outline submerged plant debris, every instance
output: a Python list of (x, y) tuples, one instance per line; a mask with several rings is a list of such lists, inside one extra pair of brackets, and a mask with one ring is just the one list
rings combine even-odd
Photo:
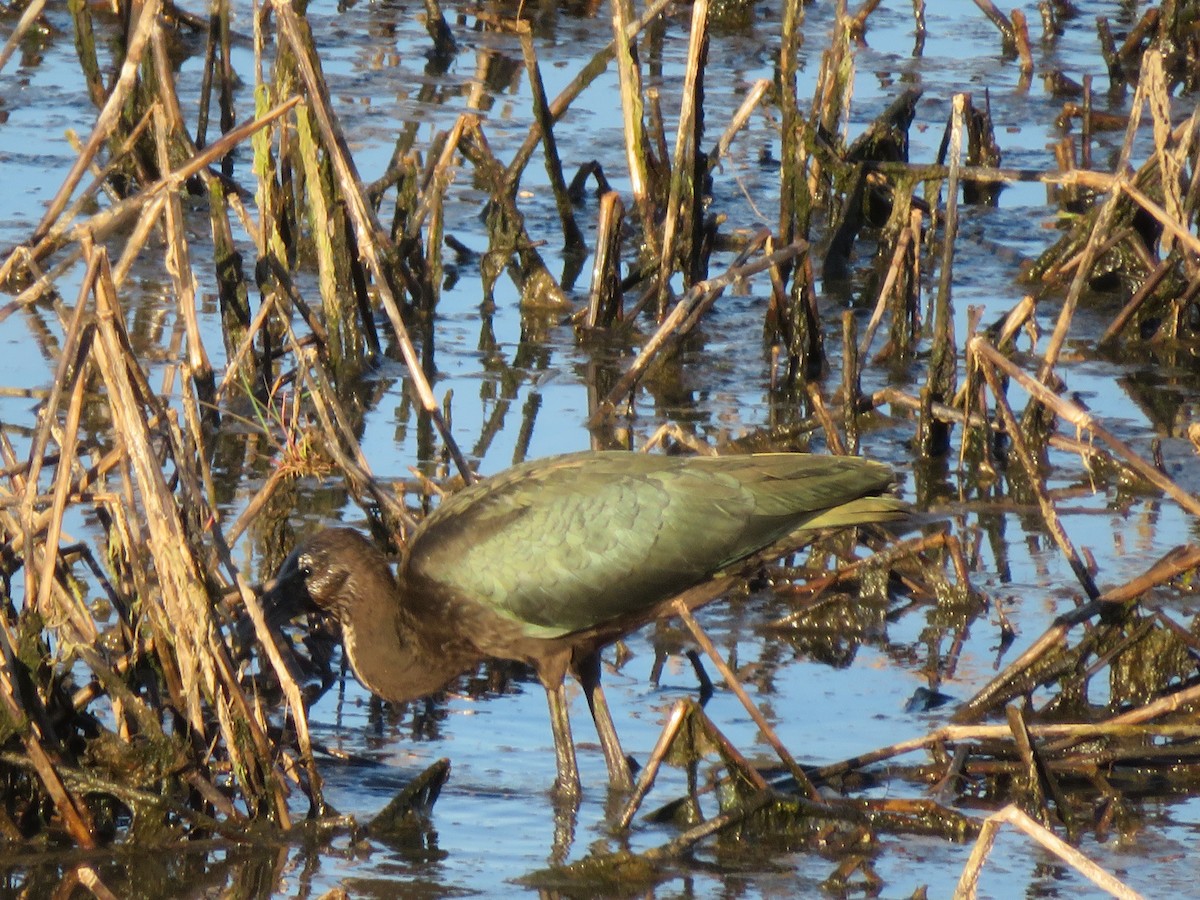
[[(949, 22), (922, 4), (627, 3), (596, 9), (424, 3), (416, 103), (439, 116), (386, 123), (391, 151), (383, 159), (347, 128), (355, 87), (325, 73), (336, 15), (277, 0), (250, 11), (219, 1), (203, 11), (152, 0), (140, 5), (10, 6), (0, 77), (39, 69), (39, 48), (72, 42), (75, 86), (93, 107), (59, 189), (0, 258), (0, 334), (36, 345), (46, 368), (0, 390), (0, 872), (14, 891), (158, 896), (212, 868), (206, 853), (246, 867), (219, 890), (246, 897), (286, 892), (286, 860), (401, 845), (407, 858), (439, 861), (437, 801), (450, 767), (438, 761), (367, 828), (341, 815), (323, 787), (331, 769), (373, 765), (309, 730), (311, 704), (344, 684), (328, 622), (280, 635), (267, 626), (256, 586), (276, 570), (305, 524), (354, 516), (392, 551), (441, 497), (476, 479), (494, 442), (525, 458), (540, 432), (569, 426), (537, 417), (544, 387), (565, 371), (579, 390), (577, 446), (685, 453), (789, 451), (888, 454), (918, 515), (905, 533), (872, 526), (784, 548), (743, 571), (724, 602), (750, 613), (764, 656), (752, 663), (688, 612), (654, 627), (655, 682), (668, 655), (689, 651), (699, 675), (738, 695), (757, 731), (742, 744), (693, 699), (673, 703), (632, 795), (604, 810), (601, 841), (575, 847), (576, 810), (543, 810), (556, 834), (525, 888), (639, 892), (688, 872), (698, 853), (743, 887), (741, 847), (784, 869), (797, 852), (819, 859), (827, 891), (921, 888), (887, 881), (891, 837), (915, 835), (962, 845), (960, 893), (973, 895), (1000, 823), (1012, 825), (1103, 890), (1134, 892), (1080, 843), (1138, 839), (1142, 805), (1200, 793), (1200, 650), (1194, 606), (1200, 562), (1200, 236), (1200, 137), (1194, 91), (1200, 67), (1200, 3), (1102, 4), (1099, 21), (1058, 0), (1037, 4), (1042, 30), (981, 0), (968, 14), (995, 26), (997, 64), (1016, 73), (1013, 98), (1044, 92), (1056, 108), (1054, 166), (1008, 163), (995, 92), (968, 79), (934, 102), (918, 84), (886, 80), (867, 117), (854, 104), (878, 18), (903, 19), (913, 61)], [(847, 668), (865, 645), (880, 645), (922, 679), (908, 706), (930, 729), (841, 761), (807, 764), (820, 750), (787, 746), (776, 732), (806, 711), (772, 701), (777, 670), (790, 657)], [(999, 253), (986, 228), (1006, 189), (1044, 184), (1059, 234), (1037, 246), (1000, 308), (962, 305), (974, 255)], [(1058, 555), (1074, 582), (1041, 586), (1058, 605), (1044, 630), (1004, 591), (1011, 520), (1040, 560)], [(1072, 517), (1094, 497), (1128, 522), (1130, 559), (1105, 567), (1072, 533)], [(448, 343), (475, 340), (487, 413), (468, 434), (447, 368)], [(1079, 391), (1088, 366), (1122, 366), (1122, 386), (1149, 426), (1135, 427)], [(774, 77), (740, 81), (713, 66), (714, 49), (754, 34)], [(395, 439), (416, 453), (398, 465), (368, 456), (367, 424), (381, 407), (395, 407)], [(447, 689), (481, 701), (522, 682), (520, 667), (490, 663)], [(591, 145), (568, 126), (584, 104), (620, 119), (620, 148)], [(735, 394), (753, 377), (766, 414), (699, 414), (697, 395)], [(613, 36), (589, 58), (543, 61), (579, 22)], [(964, 681), (958, 670), (973, 632), (993, 642), (996, 672)], [(396, 712), (416, 739), (439, 730), (445, 699)], [(1091, 47), (1094, 72), (1062, 72), (1065, 40)], [(682, 770), (683, 794), (655, 785), (664, 765)], [(914, 129), (932, 126), (934, 152), (915, 154)], [(506, 318), (520, 321), (515, 352), (496, 336)], [(920, 635), (904, 645), (880, 637), (905, 622)], [(453, 306), (460, 278), (480, 287), (469, 303)], [(766, 127), (769, 149), (738, 147)]]

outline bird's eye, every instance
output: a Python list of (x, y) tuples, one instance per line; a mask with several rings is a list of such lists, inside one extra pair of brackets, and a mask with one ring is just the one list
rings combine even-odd
[(311, 565), (301, 565), (300, 571), (301, 575), (306, 578), (310, 577), (312, 574), (312, 569)]

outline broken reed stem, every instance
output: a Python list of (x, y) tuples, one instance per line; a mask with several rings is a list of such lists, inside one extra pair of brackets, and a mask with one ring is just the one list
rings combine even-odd
[(93, 866), (82, 863), (76, 863), (72, 868), (67, 879), (63, 883), (64, 895), (68, 896), (73, 892), (67, 887), (72, 881), (85, 888), (98, 900), (118, 900), (117, 895), (107, 888)]
[[(1145, 54), (1139, 79), (1146, 78), (1148, 82), (1146, 93), (1151, 113), (1154, 142), (1154, 159), (1157, 164), (1160, 188), (1169, 219), (1176, 223), (1184, 223), (1188, 218), (1182, 198), (1183, 163), (1187, 157), (1189, 148), (1186, 144), (1174, 151), (1168, 146), (1172, 129), (1171, 123), (1172, 107), (1162, 55), (1158, 52)], [(1163, 255), (1170, 255), (1176, 243), (1171, 235), (1160, 241)], [(1195, 132), (1193, 128), (1188, 135), (1188, 141), (1194, 138)], [(1192, 116), (1193, 123), (1196, 119), (1195, 110)]]
[[(1066, 170), (1059, 168), (1049, 170), (1012, 168), (981, 165), (960, 165), (959, 182), (1002, 183), (1035, 183), (1063, 187), (1079, 187), (1097, 191), (1108, 191), (1113, 185), (1117, 177), (1110, 173), (1074, 168)], [(863, 160), (862, 165), (870, 172), (877, 172), (891, 179), (909, 178), (918, 181), (947, 179), (949, 175), (949, 166), (935, 163), (917, 163), (896, 161)]]
[(1114, 317), (1097, 342), (1097, 347), (1102, 348), (1112, 344), (1130, 322), (1134, 315), (1158, 288), (1166, 277), (1175, 269), (1176, 261), (1169, 258), (1161, 261), (1134, 293), (1118, 314)]
[[(613, 41), (597, 52), (575, 77), (549, 105), (552, 120), (555, 124), (566, 112), (572, 103), (607, 67), (617, 54), (620, 32), (617, 31)], [(540, 127), (536, 122), (529, 126), (529, 133), (506, 170), (505, 180), (515, 188), (529, 159), (541, 140)], [(672, 5), (675, 0), (657, 0), (649, 5), (638, 19), (625, 25), (626, 46), (644, 29)]]
[(595, 428), (616, 410), (617, 405), (634, 387), (654, 358), (661, 352), (674, 346), (712, 305), (728, 285), (768, 268), (793, 259), (806, 251), (809, 245), (803, 241), (798, 241), (776, 252), (749, 263), (744, 261), (768, 238), (765, 230), (736, 258), (730, 268), (720, 276), (695, 283), (676, 305), (607, 396), (598, 403), (588, 420), (587, 427)]
[[(246, 842), (246, 820), (231, 807), (228, 798), (194, 772), (182, 776), (182, 780), (194, 787), (204, 800), (228, 816), (228, 820), (217, 819), (148, 790), (139, 790), (115, 779), (99, 776), (95, 770), (82, 770), (70, 767), (61, 767), (58, 772), (64, 785), (78, 795), (110, 795), (123, 803), (137, 814), (145, 811), (164, 816), (175, 816), (189, 823), (200, 832), (211, 832), (235, 843)], [(14, 753), (0, 754), (0, 763), (16, 768), (33, 769), (29, 761)], [(179, 849), (196, 846), (196, 842), (182, 841)], [(155, 850), (166, 849), (161, 845)]]
[[(85, 370), (83, 363), (89, 349), (85, 341), (77, 355), (70, 400), (60, 442), (61, 451), (58, 460), (46, 534), (41, 545), (42, 567), (34, 582), (38, 592), (32, 608), (46, 614), (52, 591), (59, 584), (55, 574), (59, 556), (59, 543), (62, 533), (63, 519), (72, 486), (72, 467), (76, 460), (78, 434), (87, 384), (82, 374)], [(88, 646), (98, 639), (95, 622), (79, 600), (71, 602), (71, 594), (59, 590), (58, 594), (63, 600), (57, 611), (58, 615), (46, 617), (70, 623), (71, 638)], [(48, 410), (47, 424), (56, 420), (56, 411)]]
[(1174, 217), (1148, 197), (1133, 184), (1123, 179), (1118, 179), (1114, 184), (1115, 190), (1126, 195), (1154, 217), (1170, 236), (1184, 246), (1187, 251), (1193, 254), (1200, 254), (1200, 239), (1187, 230), (1184, 217)]
[(647, 154), (648, 142), (645, 131), (642, 87), (640, 69), (628, 35), (629, 25), (635, 18), (631, 0), (612, 0), (612, 22), (613, 26), (627, 164), (629, 171), (634, 204), (642, 221), (644, 239), (654, 253), (658, 250), (650, 191)]
[(741, 822), (773, 801), (774, 797), (770, 792), (764, 791), (750, 798), (733, 809), (713, 817), (685, 831), (665, 844), (645, 851), (643, 855), (650, 862), (678, 857), (692, 848), (701, 840)]
[[(906, 228), (901, 233), (895, 247), (884, 282), (881, 288), (874, 308), (861, 342), (857, 349), (857, 361), (860, 366), (865, 362), (873, 339), (887, 307), (889, 298), (894, 290), (912, 242), (912, 228)], [(861, 367), (857, 372), (861, 378)]]
[(563, 230), (564, 247), (567, 252), (583, 252), (585, 248), (584, 237), (574, 217), (573, 205), (563, 173), (553, 129), (553, 118), (548, 105), (529, 23), (521, 21), (512, 24), (519, 36), (529, 84), (531, 89), (534, 118), (538, 125), (542, 138), (544, 160)]
[[(1127, 470), (1123, 463), (1101, 448), (1089, 443), (1052, 433), (1048, 438), (1048, 445), (1056, 449), (1079, 455), (1084, 458), (1099, 457), (1123, 470)], [(932, 414), (951, 423), (1000, 431), (1000, 423), (987, 420), (980, 414), (973, 412), (968, 413), (945, 404), (932, 404), (930, 407)], [(920, 399), (894, 388), (885, 388), (864, 399), (864, 409), (876, 409), (886, 404), (897, 406), (917, 413), (923, 408)]]
[[(1141, 724), (1148, 718), (1155, 718), (1174, 711), (1196, 700), (1197, 689), (1190, 689), (1182, 703), (1168, 708), (1160, 701), (1131, 712), (1140, 718), (1135, 721), (1120, 721), (1124, 715), (1099, 723), (1065, 723), (1028, 725), (1028, 732), (1032, 739), (1046, 742), (1045, 751), (1063, 752), (1078, 744), (1089, 745), (1106, 738), (1142, 742), (1149, 741), (1195, 740), (1200, 737), (1200, 725), (1166, 723), (1158, 725)], [(817, 783), (824, 783), (883, 761), (920, 751), (940, 753), (948, 746), (965, 747), (1012, 740), (1013, 734), (1010, 724), (944, 725), (921, 736), (894, 743), (854, 757), (809, 770), (810, 778)], [(1145, 753), (1144, 748), (1138, 748), (1137, 753)]]
[(142, 251), (155, 234), (163, 217), (168, 200), (168, 192), (163, 192), (150, 199), (140, 212), (127, 239), (121, 249), (121, 255), (111, 267), (113, 283), (118, 287), (124, 286), (132, 269), (142, 257)]
[(426, 313), (431, 315), (439, 304), (444, 276), (443, 251), (445, 240), (445, 195), (447, 183), (440, 178), (434, 181), (434, 189), (428, 196), (428, 222), (425, 260), (426, 278), (425, 287), (429, 293), (426, 309)]
[[(708, 739), (718, 745), (718, 753), (723, 757), (730, 775), (744, 777), (755, 792), (764, 792), (770, 789), (768, 783), (762, 775), (703, 711), (702, 707), (694, 701), (688, 701), (692, 707), (692, 715), (700, 719)], [(700, 672), (698, 658), (692, 650), (693, 663)], [(713, 686), (709, 682), (708, 686), (710, 693)]]
[[(264, 291), (262, 301), (243, 338), (226, 365), (223, 377), (214, 394), (214, 402), (223, 399), (230, 386), (239, 383), (238, 378), (245, 358), (253, 353), (255, 341), (260, 331), (277, 305), (277, 299), (280, 291)], [(322, 345), (327, 339), (322, 328), (314, 333)], [(281, 267), (277, 258), (272, 255), (269, 259), (272, 268)], [(275, 272), (277, 279), (279, 273)]]
[(1130, 447), (1094, 420), (1091, 414), (1072, 401), (1055, 394), (1039, 380), (1034, 379), (993, 348), (982, 336), (975, 336), (969, 351), (982, 355), (1030, 394), (1032, 403), (1034, 399), (1079, 430), (1087, 430), (1106, 444), (1135, 472), (1164, 493), (1173, 498), (1183, 508), (1194, 515), (1200, 515), (1200, 499), (1187, 492), (1152, 464), (1133, 451)]
[(847, 451), (835, 424), (825, 404), (818, 385), (810, 381), (805, 384), (805, 392), (808, 397), (812, 413), (819, 423), (826, 436), (826, 441), (830, 454), (837, 456), (846, 455)]
[[(1200, 546), (1186, 545), (1174, 549), (1163, 556), (1143, 574), (1121, 586), (1111, 589), (1092, 601), (1057, 617), (1048, 629), (1025, 651), (957, 710), (951, 720), (958, 722), (971, 721), (984, 714), (1009, 687), (1034, 666), (1048, 650), (1063, 644), (1066, 635), (1072, 627), (1100, 614), (1114, 605), (1130, 602), (1142, 593), (1183, 573), (1200, 566)], [(1125, 719), (1126, 714), (1118, 718), (1128, 721), (1140, 721), (1143, 719)]]
[[(185, 327), (187, 364), (192, 378), (206, 400), (212, 399), (214, 375), (212, 367), (204, 348), (197, 314), (196, 277), (192, 267), (186, 238), (181, 198), (178, 192), (164, 193), (167, 237), (166, 267), (172, 280), (178, 310)], [(166, 115), (158, 106), (155, 118), (160, 170), (166, 171), (170, 169)]]
[(720, 755), (725, 758), (726, 766), (731, 779), (741, 775), (758, 795), (770, 791), (770, 786), (754, 766), (747, 760), (704, 712), (700, 705), (695, 700), (680, 700), (672, 707), (670, 715), (641, 773), (637, 777), (637, 783), (617, 822), (617, 829), (622, 831), (628, 829), (654, 781), (668, 753), (679, 738), (679, 733), (685, 721), (691, 719), (693, 727), (701, 727), (707, 739), (719, 746)]
[(457, 43), (440, 7), (438, 0), (424, 0), (426, 30), (433, 41), (433, 59), (440, 61), (452, 61), (458, 49)]
[(843, 417), (847, 451), (852, 455), (858, 455), (860, 451), (858, 412), (861, 396), (860, 369), (856, 343), (857, 334), (856, 329), (857, 321), (853, 310), (845, 310), (842, 315), (843, 336), (842, 391)]
[[(1054, 329), (1050, 337), (1037, 380), (1045, 384), (1049, 379), (1067, 336), (1076, 307), (1090, 276), (1101, 245), (1109, 234), (1109, 227), (1117, 212), (1121, 192), (1117, 185), (1124, 176), (1119, 173), (1108, 197), (1097, 216), (1092, 232), (1079, 258), (1077, 266)], [(1028, 409), (1025, 415), (1026, 421), (1031, 413)]]
[(920, 58), (923, 54), (927, 33), (926, 25), (925, 4), (924, 0), (912, 0), (912, 4), (914, 20), (914, 47), (912, 53), (913, 58)]
[(759, 79), (753, 84), (716, 144), (708, 154), (707, 165), (710, 172), (715, 169), (726, 155), (736, 134), (743, 128), (752, 113), (773, 86), (768, 79)]
[(644, 767), (640, 772), (633, 791), (617, 821), (616, 828), (621, 831), (627, 830), (634, 816), (652, 787), (658, 772), (688, 713), (694, 704), (688, 700), (679, 700), (675, 704)]
[[(782, 118), (781, 126), (779, 240), (786, 244), (798, 236), (807, 238), (811, 200), (807, 180), (804, 176), (805, 153), (801, 131), (804, 122), (799, 107), (797, 76), (799, 64), (799, 48), (805, 15), (802, 0), (784, 0), (781, 23), (780, 54), (778, 81), (780, 93), (779, 106)], [(779, 314), (782, 320), (783, 313), (781, 308)]]
[(1031, 76), (1034, 70), (1034, 65), (1030, 45), (1028, 23), (1024, 12), (1018, 8), (1011, 12), (1011, 31), (1016, 50), (1020, 61), (1019, 68), (1022, 78), (1027, 79)]
[(850, 17), (852, 30), (859, 34), (864, 33), (866, 28), (866, 21), (869, 16), (879, 5), (882, 0), (864, 0), (863, 4), (857, 12)]
[[(687, 60), (662, 238), (659, 248), (659, 265), (656, 282), (657, 297), (657, 317), (660, 321), (665, 314), (671, 293), (670, 279), (677, 267), (683, 271), (685, 284), (689, 284), (696, 273), (693, 261), (700, 248), (695, 246), (699, 231), (694, 226), (696, 211), (696, 156), (702, 125), (703, 72), (707, 56), (708, 38), (708, 0), (696, 0), (693, 4)], [(681, 219), (688, 232), (687, 242), (689, 261), (681, 261), (679, 233)]]
[[(459, 145), (468, 127), (477, 117), (475, 113), (467, 112), (457, 117), (455, 123), (447, 134), (436, 157), (436, 163), (428, 168), (428, 173), (421, 186), (420, 197), (416, 208), (408, 217), (404, 231), (404, 239), (412, 241), (419, 239), (421, 227), (431, 211), (435, 195), (441, 194), (452, 179), (452, 170), (457, 164), (457, 158), (460, 151)], [(515, 191), (515, 184), (506, 174), (505, 183), (512, 186), (508, 193)], [(473, 92), (467, 106), (473, 107), (476, 99)]]
[(493, 255), (495, 261), (484, 266), (484, 297), (491, 298), (492, 287), (502, 268), (514, 255), (517, 261), (514, 278), (520, 292), (522, 306), (568, 309), (571, 305), (557, 280), (550, 274), (545, 262), (525, 227), (525, 219), (505, 181), (503, 167), (487, 141), (479, 117), (475, 116), (465, 123), (460, 149), (475, 167), (476, 177), (491, 194), (491, 202), (487, 218), (490, 244), (488, 253)]
[(621, 228), (624, 216), (624, 205), (618, 191), (605, 191), (600, 200), (591, 285), (584, 327), (589, 330), (600, 327), (610, 328), (623, 318), (620, 268)]
[[(1093, 600), (1101, 595), (1089, 570), (1067, 535), (1054, 505), (1047, 492), (1039, 466), (1009, 405), (1003, 388), (991, 362), (993, 355), (999, 355), (979, 336), (970, 342), (971, 359), (983, 374), (992, 393), (995, 405), (1004, 423), (1008, 436), (1026, 473), (1028, 482), (1037, 499), (1045, 526), (1066, 558), (1089, 598)], [(985, 346), (993, 352), (984, 359), (980, 348)]]
[[(349, 281), (348, 262), (335, 244), (335, 236), (344, 226), (314, 131), (312, 114), (304, 104), (296, 109), (295, 124), (295, 141), (292, 146), (293, 165), (299, 173), (303, 173), (304, 195), (299, 201), (309, 222), (317, 273), (317, 290), (331, 339), (326, 345), (327, 352), (339, 363), (345, 361), (353, 345), (353, 316), (340, 300), (346, 293), (343, 283)], [(279, 260), (281, 252), (286, 253), (281, 241), (272, 240), (270, 251), (261, 254), (262, 258)], [(272, 216), (269, 232), (277, 232), (276, 216)]]
[[(61, 433), (56, 435), (60, 449), (55, 462), (56, 471), (48, 510), (38, 514), (35, 510), (41, 499), (37, 489), (42, 459), (40, 455), (29, 462), (23, 493), (18, 507), (19, 525), (5, 516), (0, 521), (4, 526), (1, 530), (24, 535), (21, 546), (26, 574), (26, 608), (40, 614), (44, 619), (59, 622), (65, 636), (64, 643), (89, 645), (97, 639), (95, 623), (84, 607), (79, 596), (65, 590), (56, 575), (64, 513), (72, 491), (72, 469), (76, 461), (77, 437), (87, 385), (82, 373), (91, 342), (92, 330), (86, 324), (70, 342), (72, 355), (63, 357), (59, 363), (71, 365), (69, 385), (56, 384), (56, 388), (67, 386), (71, 391), (66, 421)], [(47, 405), (34, 439), (34, 445), (46, 446), (51, 431), (57, 431), (57, 404), (53, 408)], [(45, 534), (40, 542), (36, 539), (44, 530)], [(15, 552), (17, 548), (15, 541), (10, 548)], [(73, 323), (79, 323), (78, 315), (73, 318)]]
[(30, 538), (29, 527), (33, 510), (33, 497), (36, 493), (43, 459), (51, 437), (50, 424), (57, 412), (63, 393), (72, 385), (71, 370), (78, 365), (78, 358), (84, 335), (85, 313), (88, 307), (87, 299), (93, 287), (99, 268), (98, 259), (90, 258), (87, 265), (70, 321), (66, 328), (50, 393), (44, 406), (46, 416), (30, 443), (26, 481), (26, 490), (23, 501), (22, 520), (24, 528)]
[(820, 802), (820, 796), (806, 775), (784, 746), (757, 706), (742, 687), (736, 675), (721, 656), (717, 649), (691, 613), (685, 601), (676, 598), (671, 607), (672, 611), (679, 616), (693, 637), (713, 662), (728, 686), (735, 694), (795, 780), (802, 793), (815, 802)]
[[(973, 474), (989, 479), (995, 478), (996, 470), (994, 463), (993, 443), (986, 427), (975, 428), (965, 427), (960, 431), (961, 438), (957, 463), (959, 473), (969, 472), (968, 455), (972, 451), (980, 457)], [(953, 405), (962, 409), (967, 421), (976, 406), (986, 414), (986, 398), (978, 366), (973, 366), (968, 358), (965, 366), (964, 381), (960, 386)], [(969, 348), (971, 338), (977, 333), (984, 310), (981, 306), (969, 306), (967, 312), (967, 339)]]
[[(845, 140), (845, 128), (838, 125), (848, 126), (849, 105), (854, 83), (855, 57), (851, 49), (853, 40), (852, 23), (845, 10), (845, 0), (839, 0), (829, 47), (823, 53), (809, 116), (809, 123), (817, 129), (821, 128)], [(810, 193), (816, 194), (817, 177), (820, 173), (819, 166), (808, 166)]]
[[(1013, 702), (1005, 707), (1006, 720), (1024, 773), (1017, 788), (1027, 806), (1036, 809), (1040, 823), (1048, 827), (1051, 823), (1051, 815), (1046, 795), (1048, 790), (1055, 794), (1057, 800), (1061, 794), (1039, 755), (1020, 704)], [(1060, 815), (1066, 815), (1060, 805)]]
[[(389, 526), (394, 526), (397, 533), (409, 533), (416, 526), (413, 517), (391, 491), (384, 489), (374, 477), (346, 413), (339, 401), (329, 374), (311, 350), (302, 352), (294, 334), (289, 331), (289, 337), (298, 360), (304, 360), (306, 370), (315, 373), (316, 390), (312, 393), (313, 402), (324, 431), (330, 438), (324, 444), (356, 493), (369, 495), (384, 513)], [(353, 457), (343, 450), (343, 444), (351, 449)]]
[(12, 33), (0, 53), (0, 72), (2, 72), (15, 49), (20, 45), (29, 29), (40, 16), (46, 4), (46, 0), (33, 0), (23, 11)]
[(281, 467), (276, 467), (264, 483), (246, 503), (242, 511), (234, 521), (224, 527), (225, 539), (230, 546), (236, 545), (245, 531), (263, 510), (270, 499), (281, 486), (292, 478), (291, 474)]
[(1012, 825), (1033, 839), (1102, 889), (1120, 900), (1142, 900), (1142, 895), (1128, 887), (1076, 849), (1033, 820), (1016, 806), (1011, 804), (986, 819), (954, 893), (955, 900), (974, 900), (983, 865), (994, 843), (1000, 824), (1006, 823)]
[[(82, 323), (86, 292), (91, 287), (100, 268), (99, 261), (93, 258), (89, 263), (87, 277), (66, 337), (66, 351), (60, 355), (59, 370), (71, 366), (71, 401), (59, 457), (54, 496), (48, 524), (49, 540), (41, 544), (42, 566), (36, 566), (35, 531), (31, 528), (32, 498), (37, 495), (36, 484), (42, 456), (40, 452), (30, 461), (29, 472), (34, 477), (25, 479), (26, 504), (23, 512), (27, 583), (27, 603), (30, 609), (45, 608), (54, 582), (54, 566), (57, 561), (57, 548), (79, 421), (84, 384), (82, 360), (91, 345)], [(25, 699), (17, 690), (13, 677), (17, 664), (17, 639), (6, 616), (0, 616), (0, 641), (4, 662), (0, 669), (0, 703), (10, 723), (27, 723), (20, 731), (28, 758), (73, 840), (81, 847), (89, 849), (96, 845), (86, 807), (77, 805), (59, 777), (55, 762), (44, 749), (59, 744), (54, 734), (42, 725), (47, 722), (46, 712), (35, 690)], [(68, 387), (66, 378), (58, 378), (43, 423), (33, 442), (34, 447), (44, 447), (48, 439), (51, 422), (56, 421), (59, 393)], [(86, 643), (89, 629), (80, 630), (77, 621), (72, 629), (75, 639)], [(30, 596), (35, 591), (39, 594), (37, 601)]]
[(1016, 43), (1012, 25), (996, 5), (989, 0), (974, 0), (975, 4), (996, 27), (1001, 33), (1003, 45), (1009, 48), (1015, 48)]
[[(954, 333), (952, 289), (954, 246), (957, 238), (959, 170), (962, 152), (966, 95), (958, 92), (953, 99), (949, 143), (949, 163), (943, 249), (937, 294), (935, 299), (932, 344), (927, 385), (922, 394), (923, 404), (947, 401), (955, 392), (957, 361)], [(923, 454), (929, 457), (941, 456), (949, 450), (949, 428), (923, 409), (920, 425), (919, 441)]]
[(196, 117), (195, 138), (197, 145), (202, 147), (206, 142), (211, 113), (212, 93), (213, 83), (218, 64), (217, 55), (220, 44), (219, 36), (221, 31), (220, 21), (223, 17), (227, 24), (228, 18), (229, 4), (220, 3), (211, 11), (201, 75), (198, 105)]
[(1154, 718), (1192, 707), (1200, 700), (1200, 687), (1191, 687), (1159, 699), (1141, 708), (1129, 711), (1113, 718), (1113, 723), (1118, 726), (1136, 725)]
[(1082, 80), (1082, 89), (1083, 89), (1080, 130), (1080, 163), (1083, 169), (1090, 169), (1092, 165), (1092, 145), (1094, 130), (1092, 73), (1084, 73)]

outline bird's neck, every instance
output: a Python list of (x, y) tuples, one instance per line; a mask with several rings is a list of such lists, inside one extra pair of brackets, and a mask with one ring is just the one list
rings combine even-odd
[(356, 676), (373, 693), (388, 701), (403, 702), (418, 699), (442, 689), (448, 682), (471, 666), (476, 661), (438, 639), (438, 628), (418, 627), (404, 607), (402, 597), (397, 603), (363, 603), (350, 615), (342, 618), (344, 648)]

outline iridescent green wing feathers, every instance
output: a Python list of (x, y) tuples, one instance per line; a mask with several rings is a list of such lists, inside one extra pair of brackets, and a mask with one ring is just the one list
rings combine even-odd
[(406, 566), (410, 575), (439, 583), (518, 622), (530, 637), (555, 637), (639, 613), (800, 528), (833, 527), (900, 517), (903, 506), (895, 499), (871, 496), (886, 490), (893, 476), (886, 466), (861, 459), (783, 454), (688, 459), (618, 452), (570, 454), (521, 465), (451, 496), (412, 537)]

